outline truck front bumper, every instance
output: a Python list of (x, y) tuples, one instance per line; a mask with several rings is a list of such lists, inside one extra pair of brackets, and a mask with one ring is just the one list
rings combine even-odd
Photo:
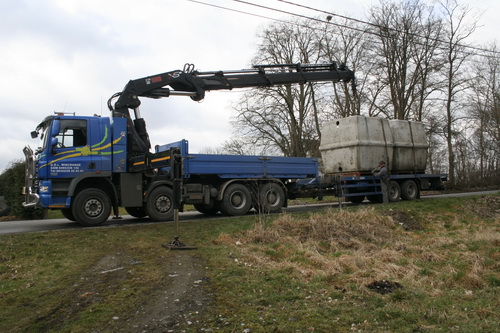
[(36, 207), (41, 199), (34, 189), (35, 177), (36, 177), (35, 162), (33, 152), (29, 146), (25, 146), (23, 150), (25, 157), (25, 185), (23, 188), (22, 193), (25, 197), (25, 201), (21, 204), (25, 207)]

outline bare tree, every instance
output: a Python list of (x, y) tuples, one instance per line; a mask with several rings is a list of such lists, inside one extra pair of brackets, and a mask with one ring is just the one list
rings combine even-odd
[[(436, 19), (431, 8), (426, 6), (420, 1), (389, 2), (382, 0), (379, 7), (373, 7), (371, 11), (371, 20), (373, 24), (372, 33), (378, 37), (378, 43), (374, 44), (380, 77), (388, 89), (377, 92), (378, 103), (386, 115), (395, 119), (403, 119), (422, 120), (424, 110), (430, 94), (435, 91), (437, 82), (432, 78), (441, 64), (437, 55), (441, 28), (439, 19)], [(392, 114), (386, 109), (388, 105), (392, 106)]]
[(469, 38), (476, 29), (477, 19), (468, 22), (471, 11), (468, 6), (461, 5), (455, 0), (447, 0), (440, 2), (444, 15), (445, 29), (446, 51), (445, 49), (446, 61), (443, 69), (445, 80), (445, 88), (444, 92), (445, 98), (445, 123), (444, 134), (447, 143), (449, 174), (449, 180), (453, 185), (456, 181), (455, 176), (455, 154), (454, 150), (455, 138), (460, 132), (460, 128), (457, 128), (457, 124), (460, 117), (458, 113), (459, 109), (460, 94), (468, 88), (470, 79), (466, 74), (465, 67), (466, 61), (470, 55), (466, 51), (465, 41)]
[[(266, 152), (278, 152), (286, 156), (317, 156), (319, 152), (319, 126), (331, 111), (333, 107), (328, 105), (324, 94), (327, 92), (326, 86), (331, 83), (309, 83), (301, 85), (289, 85), (250, 89), (246, 92), (236, 108), (237, 112), (233, 122), (235, 129), (243, 141)], [(320, 58), (315, 27), (303, 21), (294, 21), (287, 23), (276, 23), (265, 28), (259, 35), (261, 42), (253, 62), (261, 64), (292, 63), (315, 63), (320, 62)]]
[(332, 104), (336, 105), (333, 116), (337, 118), (360, 114), (363, 93), (366, 87), (368, 87), (366, 78), (371, 74), (372, 67), (369, 64), (370, 53), (368, 53), (370, 41), (366, 38), (366, 27), (358, 23), (346, 19), (342, 19), (334, 22), (329, 20), (325, 23), (323, 28), (317, 25), (316, 30), (316, 37), (321, 58), (326, 62), (335, 62), (339, 64), (347, 64), (352, 71), (356, 72), (358, 86), (355, 92), (353, 91), (350, 83), (339, 84), (333, 85)]
[(497, 55), (497, 48), (494, 44), (491, 48), (491, 52), (479, 57), (474, 63), (473, 72), (478, 74), (474, 78), (470, 97), (471, 121), (475, 123), (477, 128), (471, 140), (476, 153), (479, 171), (479, 177), (489, 179), (498, 175), (497, 171), (500, 166), (500, 60)]

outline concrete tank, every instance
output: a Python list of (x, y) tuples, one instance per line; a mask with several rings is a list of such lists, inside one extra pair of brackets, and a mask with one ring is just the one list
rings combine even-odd
[(392, 157), (393, 151), (393, 141), (388, 119), (359, 116), (353, 116), (332, 121), (324, 124), (321, 133), (320, 149), (324, 170), (327, 173), (371, 171), (381, 159), (387, 162), (388, 157)]
[(400, 172), (417, 172), (421, 173), (425, 172), (427, 157), (428, 144), (424, 124), (419, 122), (412, 122), (404, 120), (390, 120), (389, 122), (394, 142), (393, 157), (391, 163), (392, 170)]
[(424, 172), (427, 154), (427, 141), (423, 124), (406, 121), (394, 120), (390, 121), (386, 119), (361, 116), (352, 116), (325, 123), (321, 132), (321, 138), (320, 149), (325, 173), (354, 172), (369, 172), (382, 160), (386, 161), (389, 170), (393, 173)]

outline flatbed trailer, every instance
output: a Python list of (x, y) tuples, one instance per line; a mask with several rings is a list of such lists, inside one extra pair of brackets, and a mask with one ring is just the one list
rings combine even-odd
[[(193, 204), (200, 212), (213, 214), (219, 211), (229, 215), (245, 214), (251, 207), (269, 212), (276, 212), (287, 206), (288, 199), (305, 198), (316, 198), (321, 199), (325, 196), (334, 195), (357, 204), (367, 199), (372, 202), (381, 202), (382, 194), (380, 186), (380, 178), (369, 174), (356, 173), (319, 175), (319, 161), (315, 158), (226, 155), (198, 154), (189, 154), (188, 141), (183, 140), (156, 147), (156, 153), (161, 154), (166, 152), (170, 155), (178, 155), (179, 171), (177, 177), (181, 180), (182, 194), (181, 204)], [(388, 183), (389, 201), (412, 200), (419, 198), (421, 190), (441, 190), (447, 178), (445, 174), (407, 174), (390, 175)], [(171, 176), (173, 163), (160, 169), (159, 173)], [(240, 203), (252, 201), (248, 206)]]
[[(381, 182), (380, 178), (369, 174), (352, 173), (346, 174), (337, 173), (339, 174), (328, 174), (312, 179), (301, 180), (295, 183), (289, 190), (289, 198), (311, 197), (320, 199), (324, 196), (332, 195), (343, 198), (347, 201), (354, 203), (360, 203), (367, 199), (372, 202), (382, 202)], [(420, 191), (440, 190), (444, 190), (444, 184), (447, 180), (447, 174), (425, 174), (417, 173), (413, 174), (390, 175), (388, 186), (389, 201), (393, 202), (401, 200), (412, 200), (420, 198)]]

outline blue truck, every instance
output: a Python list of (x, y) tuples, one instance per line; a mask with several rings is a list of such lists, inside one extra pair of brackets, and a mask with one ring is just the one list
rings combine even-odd
[(171, 220), (174, 216), (174, 207), (182, 208), (184, 204), (193, 204), (196, 209), (206, 214), (221, 212), (227, 215), (243, 215), (253, 208), (267, 212), (278, 211), (287, 204), (287, 200), (301, 186), (298, 180), (318, 177), (318, 160), (313, 158), (190, 154), (185, 140), (170, 144), (156, 146), (152, 153), (145, 121), (139, 111), (140, 97), (157, 98), (176, 96), (187, 96), (196, 101), (203, 99), (206, 91), (226, 89), (320, 82), (333, 82), (354, 83), (354, 73), (346, 67), (332, 63), (316, 65), (292, 64), (268, 65), (258, 65), (249, 70), (204, 72), (195, 71), (193, 66), (187, 64), (183, 70), (176, 70), (129, 81), (122, 91), (113, 95), (108, 102), (110, 117), (57, 114), (46, 117), (31, 134), (32, 138), (40, 138), (39, 147), (33, 151), (28, 145), (24, 149), (26, 164), (25, 185), (23, 189), (25, 207), (41, 207), (60, 210), (65, 217), (86, 226), (98, 225), (109, 219), (112, 209), (115, 217), (119, 217), (119, 207), (124, 207), (129, 214), (136, 217), (148, 217), (155, 221)]

